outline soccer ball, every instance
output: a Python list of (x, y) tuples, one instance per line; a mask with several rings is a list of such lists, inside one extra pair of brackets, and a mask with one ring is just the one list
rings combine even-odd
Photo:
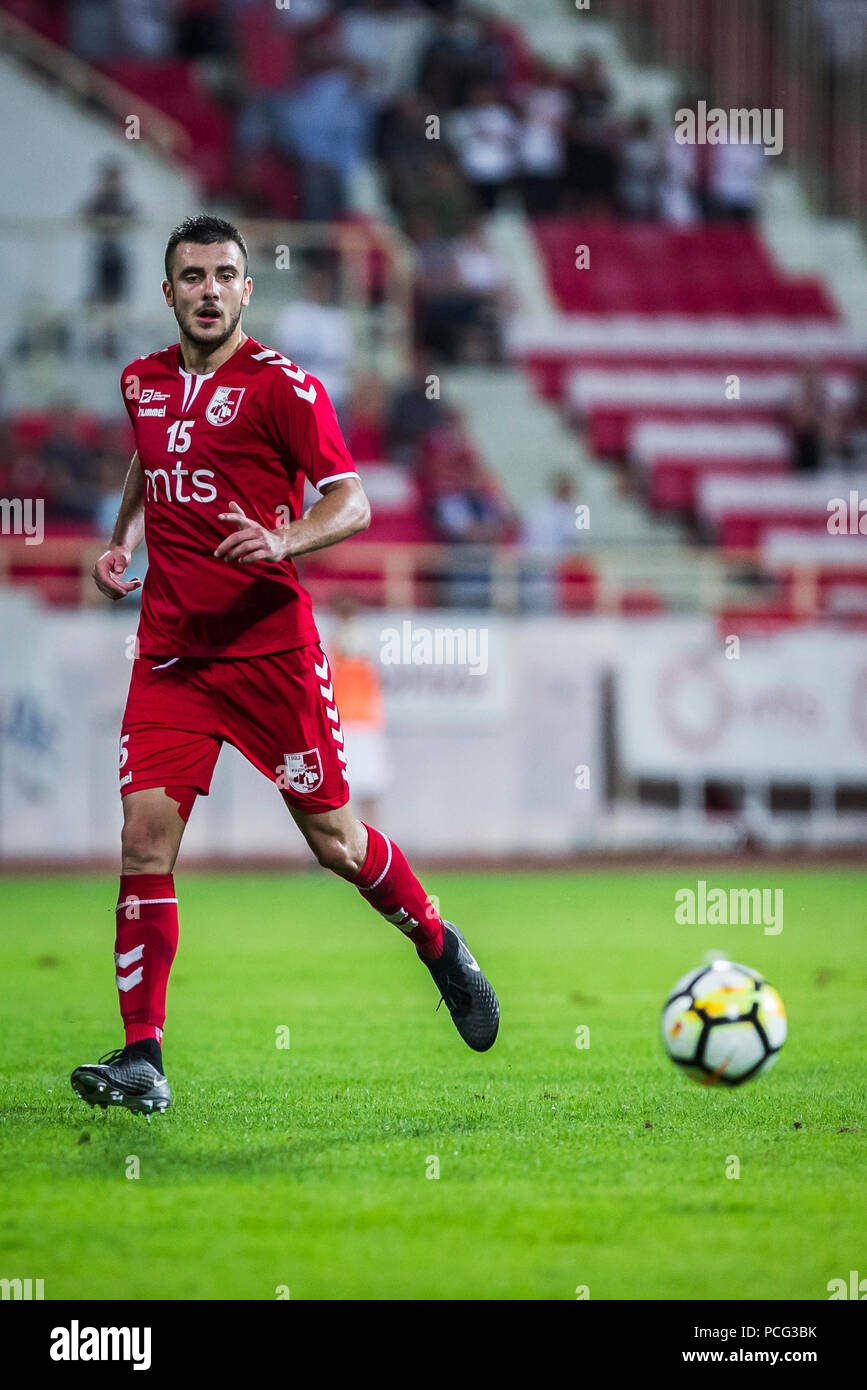
[(671, 991), (662, 1010), (662, 1039), (669, 1057), (694, 1080), (707, 1086), (720, 1082), (735, 1087), (771, 1068), (787, 1034), (785, 1009), (778, 993), (758, 972), (725, 959), (715, 959), (684, 976)]

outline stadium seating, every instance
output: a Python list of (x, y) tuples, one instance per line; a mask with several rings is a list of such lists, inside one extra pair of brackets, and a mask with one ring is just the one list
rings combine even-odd
[(764, 531), (760, 548), (761, 566), (766, 573), (780, 576), (794, 608), (813, 608), (828, 615), (867, 615), (867, 535), (829, 535), (775, 527)]
[[(565, 313), (654, 314), (680, 313), (691, 316), (725, 314), (740, 318), (773, 317), (835, 321), (837, 314), (822, 284), (812, 277), (783, 277), (774, 266), (758, 235), (749, 227), (725, 224), (683, 230), (656, 223), (640, 224), (590, 220), (537, 219), (534, 229), (553, 293)], [(591, 262), (585, 271), (576, 268), (576, 247), (587, 245)]]
[(656, 510), (692, 513), (695, 503), (697, 482), (712, 476), (740, 474), (765, 477), (784, 474), (788, 468), (789, 443), (786, 433), (776, 425), (759, 423), (654, 422), (642, 421), (632, 427), (628, 448), (631, 463), (649, 503)]
[(835, 542), (849, 538), (842, 536), (830, 536), (828, 532), (829, 501), (836, 497), (847, 498), (850, 490), (857, 490), (862, 497), (867, 495), (867, 477), (841, 474), (825, 474), (815, 477), (702, 477), (697, 485), (697, 514), (709, 534), (726, 550), (754, 549), (764, 542), (766, 534), (779, 529), (817, 533)]
[(144, 61), (123, 58), (99, 63), (100, 70), (121, 87), (142, 98), (186, 130), (190, 138), (189, 159), (209, 193), (223, 192), (230, 180), (234, 136), (232, 120), (222, 105), (212, 97), (197, 77), (194, 64), (181, 60)]
[[(585, 430), (587, 443), (593, 453), (602, 457), (621, 458), (626, 456), (631, 428), (638, 421), (683, 421), (691, 419), (715, 423), (775, 421), (795, 392), (798, 381), (796, 372), (752, 371), (741, 376), (736, 397), (726, 391), (726, 380), (717, 372), (656, 369), (615, 369), (577, 369), (567, 377), (564, 402), (570, 419)], [(828, 378), (828, 390), (840, 402), (850, 402), (853, 392), (851, 376), (839, 373)]]

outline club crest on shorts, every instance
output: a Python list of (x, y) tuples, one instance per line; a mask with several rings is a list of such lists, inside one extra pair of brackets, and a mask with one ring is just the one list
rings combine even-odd
[(205, 414), (208, 422), (216, 426), (228, 425), (236, 416), (245, 388), (236, 387), (220, 386), (215, 391), (210, 401)]
[(286, 783), (296, 793), (305, 794), (314, 792), (321, 786), (323, 779), (322, 763), (318, 747), (301, 752), (284, 754), (285, 760), (283, 772)]

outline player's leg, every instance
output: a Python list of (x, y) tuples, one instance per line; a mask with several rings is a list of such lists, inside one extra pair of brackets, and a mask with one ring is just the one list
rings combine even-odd
[(116, 1104), (140, 1111), (163, 1110), (171, 1098), (163, 1071), (162, 1044), (167, 984), (178, 941), (178, 910), (173, 871), (186, 824), (197, 794), (207, 794), (221, 741), (215, 733), (208, 662), (160, 661), (142, 655), (134, 663), (120, 743), (120, 789), (123, 799), (122, 864), (114, 941), (115, 973), (126, 1044), (95, 1064), (77, 1068), (71, 1078), (74, 1091), (90, 1104)]
[(197, 793), (189, 788), (147, 788), (124, 797), (124, 824), (122, 834), (122, 868), (116, 917), (115, 956), (117, 986), (127, 1045), (150, 1040), (161, 1047), (167, 984), (178, 941), (178, 907), (173, 871), (187, 821)]
[(72, 1087), (84, 1102), (103, 1106), (114, 1104), (145, 1113), (165, 1110), (172, 1098), (163, 1070), (162, 1045), (167, 985), (178, 942), (178, 909), (172, 872), (196, 793), (188, 788), (149, 788), (127, 794), (123, 801), (122, 862), (114, 943), (116, 979), (126, 1044), (96, 1063), (78, 1067), (71, 1076)]
[(444, 921), (394, 841), (357, 818), (348, 802), (339, 808), (317, 813), (303, 812), (285, 796), (292, 816), (320, 864), (355, 884), (362, 896), (379, 912), (408, 936), (431, 974), (461, 1036), (474, 1050), (485, 1051), (495, 1042), (499, 1021), (499, 1005), (495, 994), (466, 945), (462, 933), (450, 922)]
[(318, 644), (294, 650), (226, 664), (223, 680), (220, 735), (232, 743), (277, 786), (314, 855), (325, 868), (354, 883), (369, 904), (408, 935), (434, 979), (462, 1036), (473, 1048), (484, 1051), (496, 1038), (499, 1014), (496, 997), (455, 927), (444, 922), (397, 845), (381, 832), (359, 820), (350, 806), (344, 739), (327, 659)]
[(321, 865), (353, 883), (372, 906), (407, 935), (423, 959), (434, 960), (441, 955), (443, 947), (443, 925), (441, 917), (407, 862), (398, 846), (378, 831), (359, 820), (348, 802), (341, 807), (323, 812), (309, 813), (300, 810), (287, 798), (287, 806), (316, 858)]

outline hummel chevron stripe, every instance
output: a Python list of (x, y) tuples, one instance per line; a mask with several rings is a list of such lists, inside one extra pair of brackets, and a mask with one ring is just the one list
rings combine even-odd
[(114, 958), (117, 966), (122, 969), (126, 968), (142, 958), (144, 950), (144, 944), (142, 944), (125, 953), (114, 952)]

